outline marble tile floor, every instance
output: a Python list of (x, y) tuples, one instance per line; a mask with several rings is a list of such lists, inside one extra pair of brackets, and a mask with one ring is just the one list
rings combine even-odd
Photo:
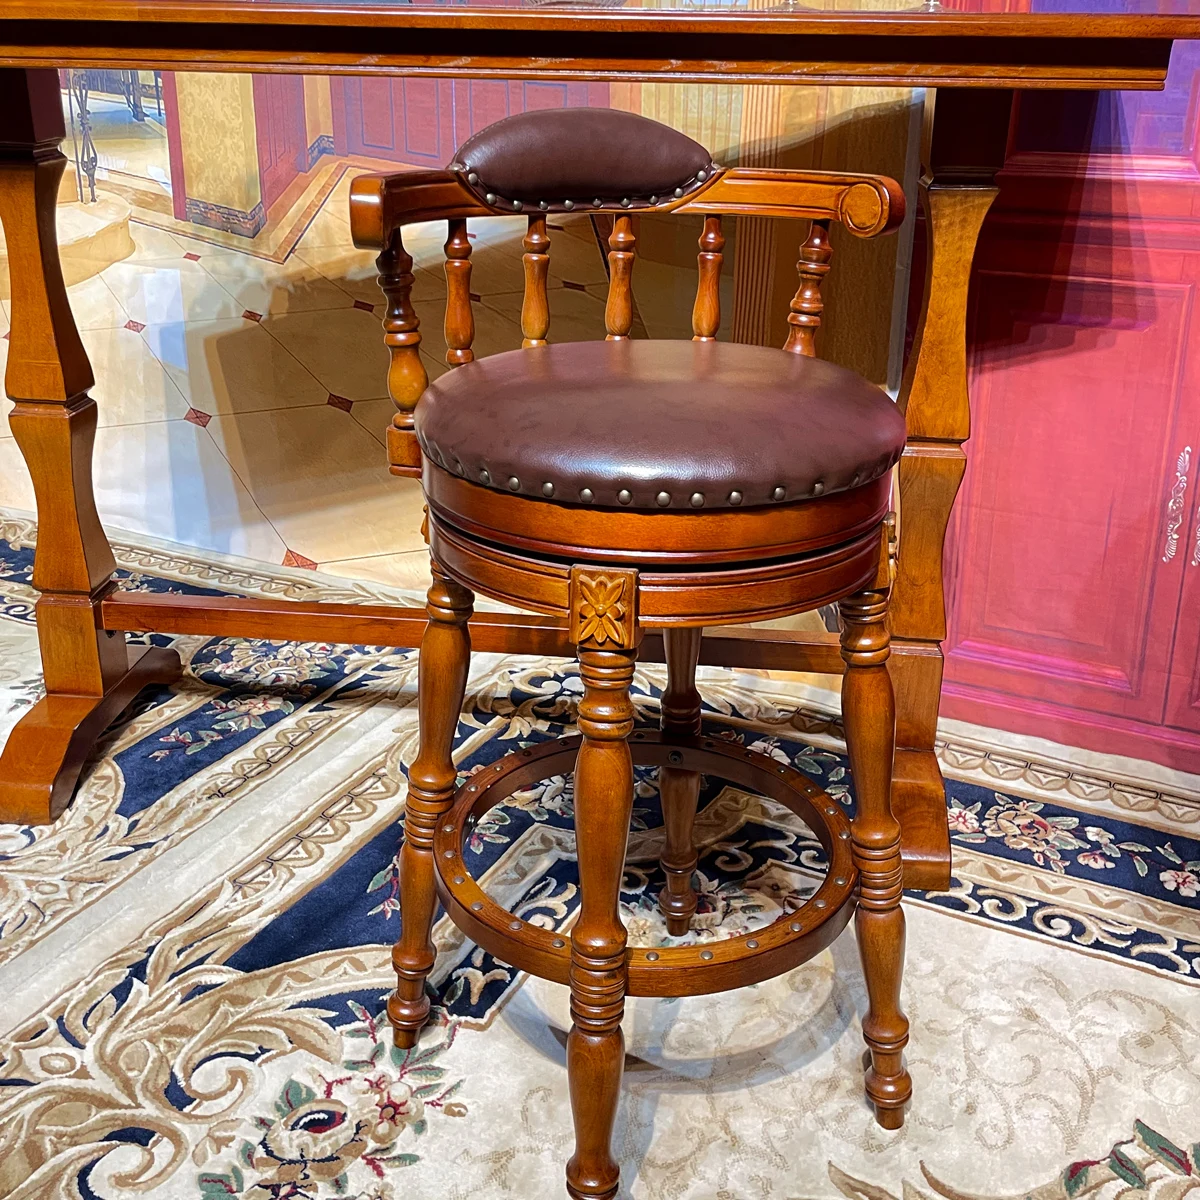
[[(386, 357), (380, 327), (382, 305), (371, 254), (353, 249), (348, 220), (349, 172), (315, 216), (293, 254), (282, 264), (131, 221), (135, 252), (68, 291), (93, 366), (99, 423), (94, 462), (100, 516), (114, 526), (210, 549), (407, 587), (421, 587), (429, 572), (420, 531), (420, 486), (388, 475), (383, 436), (393, 410), (386, 393)], [(477, 354), (518, 347), (523, 218), (472, 222)], [(602, 337), (604, 261), (587, 217), (555, 221), (551, 279), (554, 338), (568, 340)], [(442, 273), (444, 224), (415, 227), (405, 240), (418, 266), (415, 296), (423, 327), (425, 363), (432, 378), (442, 371), (445, 286)], [(0, 418), (0, 504), (33, 509), (32, 487), (7, 423), (7, 403)], [(7, 359), (10, 303), (0, 303), (0, 370)]]

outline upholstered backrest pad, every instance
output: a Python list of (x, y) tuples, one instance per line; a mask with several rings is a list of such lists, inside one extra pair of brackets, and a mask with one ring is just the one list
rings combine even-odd
[(449, 168), (466, 172), (475, 190), (526, 203), (634, 199), (666, 196), (695, 185), (699, 172), (709, 173), (712, 159), (707, 149), (678, 131), (641, 116), (614, 109), (580, 108), (532, 111), (505, 118), (476, 133), (460, 146)]

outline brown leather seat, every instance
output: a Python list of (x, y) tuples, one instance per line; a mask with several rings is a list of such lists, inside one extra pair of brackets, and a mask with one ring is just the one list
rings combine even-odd
[(627, 340), (557, 344), (499, 354), (461, 366), (431, 384), (416, 410), (416, 429), (422, 450), (433, 463), (487, 487), (568, 503), (640, 509), (757, 506), (836, 493), (874, 480), (896, 464), (905, 443), (905, 419), (885, 393), (853, 372), (816, 359), (769, 348), (717, 342)]

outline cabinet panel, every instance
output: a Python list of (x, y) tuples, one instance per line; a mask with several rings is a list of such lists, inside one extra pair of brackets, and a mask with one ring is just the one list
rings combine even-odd
[(1178, 563), (1161, 561), (1165, 508), (1166, 450), (1182, 427), (1191, 287), (1104, 279), (1050, 278), (983, 270), (977, 277), (979, 302), (974, 369), (974, 428), (958, 522), (958, 550), (962, 563), (948, 648), (952, 680), (1092, 711), (1162, 722), (1179, 588)]

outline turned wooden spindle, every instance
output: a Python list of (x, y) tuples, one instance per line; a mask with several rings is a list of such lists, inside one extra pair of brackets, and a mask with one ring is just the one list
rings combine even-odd
[(801, 247), (797, 267), (801, 283), (791, 303), (788, 318), (790, 329), (784, 350), (810, 357), (816, 357), (815, 334), (821, 323), (824, 306), (821, 290), (822, 284), (830, 269), (832, 250), (829, 240), (830, 221), (826, 219), (814, 219), (811, 224), (809, 235)]
[(447, 290), (444, 330), (447, 347), (446, 362), (452, 367), (471, 362), (474, 356), (471, 348), (475, 332), (470, 292), (471, 266), (471, 247), (467, 232), (467, 223), (464, 218), (447, 221), (448, 237), (444, 247)]
[(546, 346), (550, 317), (547, 285), (550, 241), (547, 231), (545, 216), (532, 214), (528, 220), (528, 230), (523, 240), (524, 292), (521, 313), (522, 347)]
[(905, 947), (905, 918), (901, 905), (903, 870), (900, 849), (900, 826), (892, 812), (890, 799), (895, 740), (895, 710), (893, 690), (887, 667), (890, 650), (887, 616), (889, 594), (886, 589), (861, 592), (839, 602), (842, 621), (841, 653), (846, 665), (842, 691), (843, 718), (858, 807), (852, 825), (852, 852), (859, 875), (859, 894), (855, 917), (858, 946), (870, 1004), (863, 1021), (863, 1034), (871, 1055), (864, 1086), (880, 1126), (894, 1130), (903, 1124), (904, 1107), (912, 1095), (912, 1082), (902, 1057), (909, 1035), (909, 1023), (899, 1003)]
[(418, 316), (411, 302), (411, 292), (414, 281), (412, 257), (404, 250), (400, 230), (393, 233), (389, 248), (381, 252), (377, 258), (378, 282), (387, 302), (383, 323), (385, 344), (389, 351), (388, 392), (397, 410), (392, 423), (397, 429), (413, 434), (415, 404), (428, 385), (428, 378), (419, 350), (421, 339)]
[(715, 340), (720, 324), (720, 303), (719, 288), (725, 242), (720, 215), (705, 216), (703, 231), (699, 239), (700, 252), (698, 256), (698, 287), (692, 315), (693, 340), (704, 341)]
[(616, 1196), (620, 1172), (610, 1146), (626, 1052), (621, 1028), (627, 979), (626, 932), (619, 915), (619, 894), (633, 800), (633, 767), (627, 739), (634, 725), (634, 708), (629, 695), (637, 654), (636, 648), (597, 649), (580, 647), (579, 656), (584, 695), (579, 705), (578, 726), (582, 739), (575, 771), (575, 825), (580, 884), (580, 913), (571, 933), (570, 1006), (573, 1023), (567, 1041), (567, 1062), (575, 1135), (575, 1151), (567, 1166), (567, 1189), (576, 1200), (608, 1200)]
[(451, 807), (457, 779), (452, 752), (469, 667), (470, 641), (468, 622), (473, 610), (473, 593), (445, 575), (434, 562), (427, 600), (428, 623), (421, 641), (418, 666), (419, 750), (410, 769), (404, 819), (404, 838), (399, 861), (401, 917), (401, 932), (391, 954), (398, 985), (386, 1004), (397, 1048), (413, 1047), (428, 1016), (430, 1005), (424, 982), (437, 957), (430, 937), (437, 900), (434, 884), (433, 837), (438, 821)]
[(609, 250), (608, 258), (610, 279), (605, 312), (606, 340), (623, 340), (629, 337), (633, 321), (632, 277), (636, 240), (631, 216), (622, 214), (615, 217), (613, 230), (608, 240)]
[[(659, 785), (664, 824), (664, 846), (660, 860), (667, 882), (659, 896), (659, 907), (666, 919), (669, 935), (678, 937), (686, 934), (698, 905), (693, 880), (697, 859), (693, 830), (700, 785), (700, 772), (665, 765), (659, 768)], [(661, 726), (665, 736), (696, 737), (701, 733), (701, 698), (694, 682), (703, 633), (702, 628), (668, 628), (662, 632), (668, 669), (668, 684), (662, 698)]]

